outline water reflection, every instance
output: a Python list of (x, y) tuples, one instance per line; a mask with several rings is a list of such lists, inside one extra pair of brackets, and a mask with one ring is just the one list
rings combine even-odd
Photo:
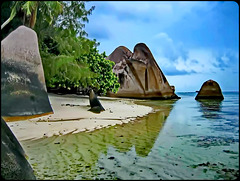
[[(195, 179), (199, 180), (234, 179), (238, 177), (239, 171), (239, 103), (235, 101), (234, 96), (232, 101), (226, 96), (223, 102), (215, 103), (212, 101), (195, 101), (193, 93), (189, 97), (187, 93), (176, 105), (174, 101), (145, 101), (140, 103), (153, 106), (157, 111), (147, 117), (139, 119), (131, 123), (116, 126), (87, 133), (59, 136), (33, 141), (27, 141), (21, 142), (36, 173), (37, 179), (53, 179), (57, 180), (62, 179), (95, 180), (99, 179), (110, 180), (122, 179), (123, 180), (157, 180), (161, 179), (166, 180), (190, 180)], [(214, 113), (219, 116), (219, 119), (212, 115)], [(208, 112), (207, 117), (203, 112)]]
[(215, 120), (211, 122), (210, 130), (211, 129), (215, 131), (219, 131), (226, 134), (228, 133), (232, 134), (233, 132), (237, 137), (239, 134), (239, 114), (235, 109), (234, 105), (229, 105), (228, 106), (227, 101), (215, 100), (198, 100), (200, 111), (201, 112), (203, 113), (201, 117), (207, 118), (209, 120)]
[(164, 107), (162, 110), (155, 113), (149, 114), (148, 116), (136, 121), (134, 124), (126, 124), (125, 126), (121, 127), (116, 130), (108, 130), (114, 134), (114, 140), (113, 145), (120, 151), (125, 151), (130, 150), (131, 147), (134, 146), (136, 151), (137, 155), (144, 157), (148, 155), (150, 151), (153, 146), (158, 135), (165, 122), (165, 121), (169, 114), (172, 108), (173, 107), (167, 107), (169, 108)]
[[(92, 176), (97, 173), (99, 169), (96, 165), (99, 159), (101, 154), (107, 154), (108, 148), (113, 147), (122, 153), (127, 152), (133, 147), (135, 147), (136, 154), (142, 157), (146, 157), (150, 152), (154, 144), (157, 137), (172, 109), (175, 101), (171, 100), (172, 101), (151, 101), (151, 105), (158, 108), (155, 113), (151, 113), (146, 117), (138, 119), (131, 123), (116, 126), (95, 131), (88, 133), (87, 132), (54, 137), (41, 139), (33, 141), (24, 141), (22, 144), (26, 152), (29, 157), (29, 161), (36, 173), (37, 179), (73, 179), (82, 174), (88, 179), (97, 178), (97, 176)], [(141, 104), (150, 104), (146, 102), (138, 102)]]
[(220, 114), (222, 107), (222, 100), (219, 100), (204, 99), (200, 100), (197, 100), (199, 104), (200, 108), (200, 112), (204, 113), (203, 114), (202, 116), (205, 118), (210, 119), (216, 119), (220, 118)]

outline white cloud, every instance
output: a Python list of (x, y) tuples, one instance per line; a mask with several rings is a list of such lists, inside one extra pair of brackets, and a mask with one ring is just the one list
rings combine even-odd
[(174, 42), (173, 41), (168, 35), (168, 34), (164, 32), (161, 32), (157, 34), (153, 37), (159, 39), (160, 40), (164, 40), (170, 43)]
[(211, 48), (204, 48), (200, 47), (189, 49), (185, 49), (184, 43), (175, 41), (165, 32), (161, 32), (153, 36), (155, 40), (151, 42), (154, 42), (151, 47), (158, 47), (153, 49), (153, 54), (160, 67), (169, 75), (174, 75), (175, 70), (176, 74), (175, 75), (192, 74), (194, 73), (203, 74), (215, 73), (220, 72), (228, 68), (235, 72), (238, 72), (234, 66), (229, 66), (231, 60), (235, 65), (238, 58), (237, 54), (230, 50), (226, 51), (222, 51)]
[(161, 32), (152, 37), (154, 38), (153, 42), (155, 43), (155, 47), (157, 47), (157, 51), (155, 50), (153, 51), (157, 52), (157, 55), (163, 56), (167, 58), (173, 63), (177, 61), (177, 59), (181, 58), (184, 60), (186, 60), (188, 57), (188, 53), (184, 46), (185, 45), (181, 42), (175, 42), (168, 34), (164, 32)]
[[(168, 80), (171, 79), (170, 84), (175, 85), (176, 89), (185, 87), (189, 90), (198, 90), (198, 86), (210, 78), (214, 79), (227, 85), (226, 73), (231, 76), (235, 75), (239, 76), (239, 55), (238, 48), (239, 44), (238, 37), (235, 32), (239, 32), (234, 23), (239, 17), (234, 18), (236, 13), (228, 13), (232, 7), (227, 7), (226, 3), (202, 1), (196, 1), (192, 2), (184, 1), (173, 2), (147, 1), (136, 2), (131, 1), (119, 2), (110, 1), (104, 2), (92, 2), (85, 3), (91, 5), (97, 5), (91, 16), (89, 16), (89, 22), (86, 26), (86, 30), (90, 29), (96, 35), (101, 35), (101, 31), (106, 30), (111, 36), (108, 38), (101, 40), (99, 48), (100, 52), (106, 51), (108, 55), (116, 48), (121, 45), (125, 46), (132, 51), (135, 45), (141, 42), (146, 44), (152, 52), (154, 57), (158, 63), (163, 72), (167, 72), (170, 76), (166, 75)], [(231, 78), (231, 83), (234, 87), (235, 78)], [(101, 29), (95, 28), (100, 26), (104, 27)], [(179, 75), (174, 77), (174, 72)], [(184, 87), (182, 81), (186, 82)], [(229, 52), (226, 48), (230, 48)]]

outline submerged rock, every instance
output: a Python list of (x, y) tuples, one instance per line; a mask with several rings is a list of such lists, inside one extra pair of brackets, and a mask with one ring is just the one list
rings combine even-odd
[(210, 79), (210, 80), (207, 81), (202, 84), (204, 85), (202, 85), (200, 90), (195, 98), (196, 100), (201, 99), (215, 99), (222, 100), (224, 99), (221, 89), (219, 85), (216, 81)]
[(20, 144), (8, 126), (5, 121), (1, 118), (1, 177), (5, 180), (36, 180), (32, 168), (26, 159), (24, 151)]
[(107, 95), (114, 97), (121, 97), (140, 98), (163, 99), (168, 99), (179, 98), (174, 92), (176, 87), (170, 86), (167, 80), (154, 58), (151, 52), (147, 46), (143, 43), (138, 43), (134, 48), (133, 54), (127, 47), (121, 46), (115, 49), (107, 58), (108, 59), (115, 62), (115, 66), (113, 68), (113, 72), (117, 75), (119, 79), (120, 87), (119, 91), (115, 94), (111, 92)]

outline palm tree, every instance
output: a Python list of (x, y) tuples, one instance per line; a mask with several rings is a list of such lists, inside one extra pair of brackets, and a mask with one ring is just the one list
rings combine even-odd
[(1, 26), (1, 30), (2, 29), (14, 18), (17, 13), (17, 10), (18, 12), (20, 5), (20, 3), (21, 2), (17, 1), (13, 4), (10, 16)]
[(58, 1), (24, 1), (26, 2), (20, 1), (16, 1), (13, 6), (11, 12), (10, 17), (1, 25), (1, 29), (3, 29), (15, 16), (20, 9), (24, 11), (23, 23), (27, 26), (33, 29), (36, 23), (36, 20), (38, 11), (42, 12), (42, 14), (45, 18), (44, 19), (50, 24), (52, 23), (53, 15), (57, 15), (61, 13), (63, 8), (63, 5)]

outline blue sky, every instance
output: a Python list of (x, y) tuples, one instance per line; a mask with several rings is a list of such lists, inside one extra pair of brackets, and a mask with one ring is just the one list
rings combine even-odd
[(98, 48), (101, 53), (105, 51), (107, 55), (111, 54), (118, 46), (125, 46), (133, 52), (134, 46), (138, 43), (144, 43), (148, 46), (159, 66), (165, 75), (170, 85), (175, 85), (176, 92), (185, 91), (194, 91), (199, 90), (204, 81), (211, 79), (217, 81), (223, 91), (235, 91), (239, 90), (239, 7), (237, 3), (233, 1), (162, 1), (92, 1), (86, 3), (86, 9), (95, 6), (95, 9), (89, 17), (89, 23), (86, 24), (85, 29), (88, 34), (88, 38), (97, 40), (101, 44)]

